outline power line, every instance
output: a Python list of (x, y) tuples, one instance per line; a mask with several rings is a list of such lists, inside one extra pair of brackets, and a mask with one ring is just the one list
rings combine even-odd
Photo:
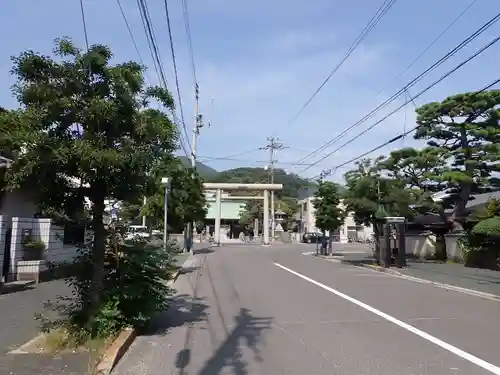
[(350, 131), (372, 117), (380, 110), (398, 98), (402, 94), (421, 80), (427, 75), (450, 58), (493, 25), (500, 19), (500, 12), (477, 30), (447, 53), (436, 62), (426, 69), (402, 88), (359, 120), (344, 130), (339, 134), (298, 161), (301, 162), (315, 155), (341, 139)]
[(309, 105), (328, 82), (350, 56), (356, 49), (359, 45), (373, 29), (385, 15), (394, 4), (398, 0), (385, 0), (380, 6), (377, 11), (365, 27), (361, 33), (355, 40), (339, 63), (335, 67), (316, 90), (313, 93), (310, 97), (294, 115), (289, 119), (285, 125), (285, 128), (295, 121), (300, 115)]
[[(324, 160), (330, 156), (334, 153), (348, 145), (384, 121), (405, 106), (410, 102), (419, 97), (436, 85), (458, 70), (465, 65), (478, 56), (483, 52), (497, 43), (500, 39), (500, 37), (497, 37), (484, 46), (478, 51), (465, 60), (449, 71), (442, 76), (417, 94), (411, 99), (405, 102), (400, 106), (373, 124), (363, 131), (359, 133), (354, 137), (334, 150), (318, 160), (318, 163)], [(311, 168), (315, 163), (303, 170), (302, 173), (307, 170)]]
[(183, 17), (185, 26), (186, 35), (188, 42), (188, 49), (190, 58), (193, 77), (194, 81), (194, 85), (197, 86), (198, 84), (197, 80), (195, 63), (191, 33), (190, 23), (189, 18), (189, 13), (187, 4), (187, 0), (182, 0), (183, 13)]
[(131, 28), (127, 18), (120, 0), (116, 0), (116, 1), (118, 5), (123, 19), (126, 25), (128, 32), (133, 44), (135, 50), (137, 54), (142, 65), (145, 66), (145, 64), (137, 44)]
[[(157, 75), (161, 85), (166, 91), (168, 88), (167, 80), (166, 80), (163, 66), (153, 27), (147, 4), (145, 0), (137, 0), (140, 14), (148, 41), (148, 45), (150, 50)], [(182, 132), (179, 131), (180, 145), (187, 157), (190, 153), (186, 150), (186, 146), (184, 144)], [(172, 116), (177, 127), (179, 129), (179, 122), (180, 122), (175, 113), (175, 109), (171, 109)], [(186, 142), (191, 149), (189, 139), (185, 139)]]
[(238, 153), (222, 157), (213, 157), (201, 156), (201, 158), (207, 158), (213, 160), (213, 161), (218, 160), (231, 160), (236, 157), (248, 154), (261, 150), (263, 148), (256, 148), (252, 149)]
[(168, 1), (164, 0), (165, 14), (166, 18), (169, 37), (171, 53), (175, 78), (176, 88), (178, 100), (182, 123), (183, 130), (187, 140), (189, 137), (186, 126), (180, 90), (177, 65), (175, 55), (174, 44), (172, 34), (170, 18), (168, 7)]
[[(451, 23), (426, 47), (397, 77), (393, 79), (396, 80), (403, 76), (421, 57), (438, 41), (468, 10), (478, 1), (477, 0), (473, 0)], [(378, 95), (386, 89), (382, 88), (376, 95)]]
[[(359, 160), (372, 153), (381, 149), (390, 144), (395, 142), (404, 137), (419, 129), (423, 125), (417, 125), (409, 130), (404, 132), (374, 148), (362, 154), (343, 163), (334, 167), (334, 170), (341, 168), (349, 164)], [(474, 93), (476, 95), (487, 90), (496, 84), (500, 83), (500, 79), (497, 79), (480, 90)]]
[(82, 21), (84, 33), (86, 48), (87, 52), (89, 49), (89, 42), (87, 28), (85, 14), (83, 2), (83, 0), (80, 0), (80, 8)]
[[(146, 66), (139, 49), (135, 38), (122, 5), (120, 0), (116, 0), (120, 10), (120, 12), (125, 23), (130, 37), (134, 46), (135, 51), (136, 51), (140, 61), (143, 66)], [(143, 24), (147, 39), (149, 50), (150, 48), (151, 56), (156, 74), (161, 85), (162, 81), (160, 73), (158, 69), (157, 60), (155, 57), (153, 47), (149, 36), (145, 18), (141, 9), (139, 2), (138, 2), (141, 19)], [(181, 146), (187, 157), (187, 152), (184, 143), (184, 139), (180, 133), (180, 138)], [(179, 122), (174, 113), (172, 113), (174, 120)], [(184, 123), (184, 121), (181, 122)]]

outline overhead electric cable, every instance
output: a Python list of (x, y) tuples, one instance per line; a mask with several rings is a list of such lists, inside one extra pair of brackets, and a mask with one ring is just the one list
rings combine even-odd
[[(363, 131), (359, 133), (354, 137), (323, 157), (318, 160), (317, 163), (321, 162), (333, 154), (351, 143), (384, 121), (412, 101), (419, 97), (452, 74), (471, 61), (478, 56), (483, 52), (497, 43), (500, 39), (500, 37), (497, 37), (484, 46), (468, 58), (446, 73), (437, 80), (414, 96), (413, 98), (406, 101), (400, 106), (395, 109), (373, 124)], [(315, 165), (314, 163), (299, 173), (302, 173), (310, 168)]]
[[(383, 143), (364, 153), (341, 164), (334, 167), (334, 170), (338, 169), (349, 164), (359, 160), (370, 154), (383, 148), (388, 145), (397, 141), (405, 136), (410, 134), (421, 127), (423, 125), (417, 125), (412, 128)], [(474, 93), (476, 95), (487, 90), (496, 84), (500, 83), (500, 79), (497, 79), (480, 90)]]
[(314, 150), (297, 162), (301, 162), (317, 154), (342, 138), (352, 129), (360, 125), (368, 119), (372, 117), (380, 110), (395, 100), (402, 94), (417, 83), (427, 75), (450, 58), (492, 26), (500, 19), (500, 12), (477, 30), (447, 53), (440, 59), (425, 70), (398, 91), (359, 120), (328, 141), (318, 148)]
[[(166, 80), (162, 61), (157, 44), (152, 23), (146, 1), (144, 0), (137, 0), (140, 14), (148, 41), (148, 43), (157, 75), (160, 82), (164, 89), (168, 89), (168, 85)], [(190, 155), (185, 146), (184, 141), (188, 144), (190, 149), (189, 139), (184, 140), (182, 132), (179, 131), (180, 145), (186, 156)], [(179, 123), (180, 122), (175, 113), (175, 109), (172, 109), (171, 112), (178, 130), (180, 128)]]
[(83, 0), (81, 0), (79, 1), (80, 5), (80, 8), (82, 21), (84, 33), (86, 48), (87, 52), (89, 49), (89, 44), (87, 28), (86, 20), (85, 16), (85, 12), (83, 2)]
[(341, 60), (308, 99), (294, 115), (289, 119), (285, 125), (285, 128), (295, 121), (309, 105), (328, 82), (340, 68), (356, 49), (359, 45), (373, 29), (385, 15), (397, 0), (385, 0), (380, 6), (377, 11), (352, 44), (344, 56)]
[(116, 0), (117, 4), (119, 8), (123, 19), (126, 25), (128, 32), (133, 44), (135, 50), (137, 54), (142, 65), (145, 66), (144, 61), (141, 54), (136, 41), (133, 33), (122, 5), (120, 0)]
[(170, 17), (168, 7), (168, 1), (164, 0), (165, 13), (168, 31), (170, 44), (171, 54), (173, 65), (176, 86), (176, 90), (178, 99), (179, 108), (182, 122), (182, 127), (187, 140), (189, 139), (189, 135), (186, 127), (181, 95), (180, 90), (178, 72), (175, 53), (174, 45), (171, 27)]

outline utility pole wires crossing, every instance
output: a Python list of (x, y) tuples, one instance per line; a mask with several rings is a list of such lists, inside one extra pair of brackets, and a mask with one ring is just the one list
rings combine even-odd
[[(276, 162), (275, 155), (276, 151), (282, 150), (288, 147), (281, 143), (278, 138), (274, 137), (268, 137), (266, 146), (259, 148), (262, 150), (269, 150), (269, 182), (274, 185), (274, 167)], [(275, 234), (275, 211), (274, 192), (275, 191), (271, 190), (271, 240), (274, 244)], [(263, 223), (265, 227), (269, 223)]]

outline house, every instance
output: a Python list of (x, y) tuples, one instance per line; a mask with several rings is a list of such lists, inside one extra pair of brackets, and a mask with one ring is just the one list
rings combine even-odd
[[(300, 227), (299, 231), (302, 233), (311, 232), (320, 232), (319, 228), (316, 227), (316, 223), (314, 201), (315, 200), (313, 188), (309, 188), (300, 193), (298, 203), (299, 211), (296, 217), (300, 223)], [(358, 225), (356, 224), (352, 213), (348, 213), (344, 223), (334, 235), (334, 240), (343, 243), (347, 243), (349, 238), (355, 240), (369, 240), (374, 232), (371, 226)], [(343, 210), (345, 208), (341, 200), (340, 206)]]
[[(72, 261), (78, 253), (78, 243), (82, 242), (85, 236), (85, 229), (81, 228), (77, 231), (72, 226), (62, 227), (54, 225), (51, 219), (39, 217), (35, 196), (36, 192), (23, 189), (15, 189), (10, 191), (3, 191), (0, 195), (0, 281), (25, 280), (37, 280), (47, 274), (49, 264), (58, 264)], [(43, 253), (43, 259), (28, 259), (25, 245), (27, 241), (43, 242), (45, 249)], [(0, 168), (8, 168), (12, 161), (2, 156), (0, 160)]]

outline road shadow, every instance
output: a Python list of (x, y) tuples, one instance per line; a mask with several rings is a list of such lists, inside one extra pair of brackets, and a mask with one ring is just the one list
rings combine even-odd
[(197, 249), (193, 249), (193, 254), (206, 254), (213, 253), (215, 250), (211, 247), (202, 247), (204, 248)]
[[(208, 360), (207, 360), (197, 375), (214, 375), (222, 373), (224, 369), (230, 368), (232, 374), (239, 375), (249, 375), (248, 364), (243, 355), (243, 348), (246, 347), (253, 353), (254, 358), (258, 363), (263, 361), (259, 347), (262, 338), (263, 332), (271, 327), (272, 322), (272, 318), (268, 317), (253, 317), (249, 309), (241, 308), (239, 314), (234, 317), (234, 327), (228, 334), (226, 338)], [(178, 353), (177, 357), (176, 366), (181, 375), (186, 374), (185, 370), (190, 361), (191, 355), (191, 349), (187, 347)]]
[(187, 325), (206, 320), (208, 315), (207, 312), (208, 305), (204, 303), (204, 299), (200, 298), (193, 298), (192, 296), (185, 294), (177, 295), (171, 298), (169, 307), (166, 311), (158, 313), (152, 320), (148, 326), (141, 330), (140, 334), (145, 336), (166, 335), (172, 328)]
[(31, 281), (33, 282), (20, 283), (16, 283), (18, 282), (0, 284), (0, 295), (4, 295), (26, 291), (32, 290), (36, 288), (36, 284), (35, 281)]
[(357, 266), (363, 266), (376, 265), (375, 260), (372, 256), (369, 256), (360, 258), (352, 259), (343, 259), (340, 263), (345, 264)]
[(179, 275), (184, 274), (189, 274), (194, 272), (200, 269), (200, 267), (198, 266), (193, 266), (191, 267), (183, 267), (178, 270), (179, 271)]

